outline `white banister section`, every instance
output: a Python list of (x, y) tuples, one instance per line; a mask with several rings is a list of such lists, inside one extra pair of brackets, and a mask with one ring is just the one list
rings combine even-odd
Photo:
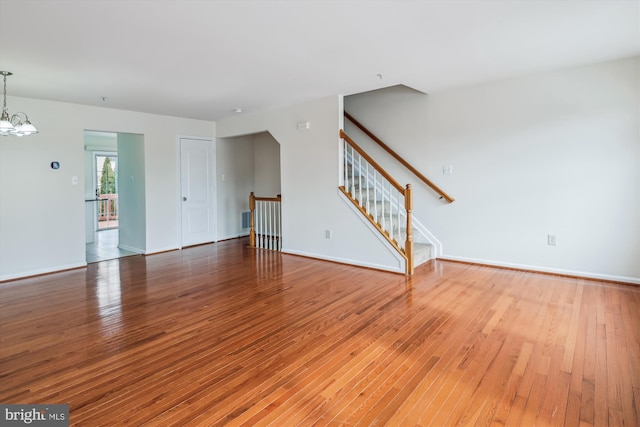
[(345, 157), (347, 166), (345, 170), (345, 188), (349, 188), (349, 193), (370, 216), (379, 223), (380, 227), (389, 234), (390, 238), (402, 245), (406, 236), (406, 215), (404, 195), (379, 173), (357, 152), (347, 143), (345, 143)]
[(400, 252), (408, 258), (408, 275), (413, 273), (413, 262), (412, 258), (413, 248), (410, 213), (412, 204), (410, 184), (405, 189), (394, 180), (372, 159), (345, 134), (341, 132), (343, 147), (344, 174), (342, 178), (344, 184), (341, 188), (351, 200), (371, 221)]
[(267, 249), (276, 251), (280, 251), (282, 247), (281, 196), (279, 195), (274, 198), (256, 197), (253, 192), (250, 195), (251, 228), (250, 229), (250, 246), (253, 247)]

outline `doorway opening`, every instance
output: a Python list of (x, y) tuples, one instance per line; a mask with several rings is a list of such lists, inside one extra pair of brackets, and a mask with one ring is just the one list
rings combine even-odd
[(118, 194), (117, 190), (118, 186), (118, 159), (117, 152), (108, 153), (98, 152), (94, 152), (94, 179), (96, 191), (97, 207), (96, 211), (97, 215), (97, 231), (109, 230), (118, 228)]
[[(145, 231), (139, 231), (139, 226), (144, 225), (144, 204), (137, 200), (144, 199), (144, 158), (143, 135), (138, 135), (96, 131), (85, 131), (85, 206), (86, 262), (91, 263), (144, 253)], [(131, 178), (122, 182), (118, 177), (123, 173)], [(138, 178), (138, 172), (143, 176)]]
[(280, 143), (267, 131), (253, 134), (220, 138), (216, 140), (217, 149), (219, 154), (216, 171), (219, 177), (218, 184), (218, 200), (225, 200), (224, 213), (221, 217), (220, 230), (218, 236), (220, 240), (249, 236), (250, 230), (250, 221), (245, 221), (250, 215), (250, 207), (249, 196), (252, 191), (258, 197), (267, 197), (274, 198), (281, 193), (281, 180)]

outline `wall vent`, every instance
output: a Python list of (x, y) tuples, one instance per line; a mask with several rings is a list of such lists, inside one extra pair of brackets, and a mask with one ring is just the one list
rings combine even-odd
[(250, 211), (245, 211), (247, 212), (242, 212), (241, 215), (242, 228), (245, 229), (250, 228)]

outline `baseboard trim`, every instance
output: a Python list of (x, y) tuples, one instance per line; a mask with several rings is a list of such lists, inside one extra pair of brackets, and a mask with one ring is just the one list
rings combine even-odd
[(245, 237), (249, 236), (249, 233), (247, 232), (245, 233), (244, 232), (237, 234), (233, 234), (220, 237), (219, 235), (217, 242), (222, 241)]
[(120, 245), (119, 243), (118, 248), (129, 251), (134, 252), (138, 254), (146, 254), (146, 251), (143, 250), (138, 248), (133, 247), (126, 245)]
[(86, 261), (81, 263), (69, 264), (45, 269), (33, 270), (11, 275), (12, 274), (0, 276), (0, 283), (2, 283), (14, 280), (23, 279), (55, 273), (78, 269), (83, 268), (87, 266)]
[(544, 267), (521, 264), (513, 263), (499, 262), (488, 260), (460, 257), (449, 255), (437, 256), (437, 260), (457, 262), (478, 265), (494, 267), (513, 270), (538, 273), (573, 278), (623, 284), (640, 285), (640, 278), (622, 276), (606, 275), (595, 273)]
[(146, 251), (142, 254), (146, 256), (170, 252), (179, 250), (181, 248), (177, 247), (166, 247), (164, 248), (157, 248), (150, 250)]
[(227, 237), (219, 239), (216, 243), (233, 240), (248, 238), (249, 236), (248, 234), (244, 235), (245, 234), (241, 235), (240, 235), (232, 237)]
[(404, 266), (395, 268), (391, 266), (382, 265), (340, 258), (323, 256), (317, 254), (300, 251), (286, 249), (282, 249), (281, 252), (287, 254), (323, 261), (332, 262), (340, 264), (353, 266), (388, 272), (404, 274)]

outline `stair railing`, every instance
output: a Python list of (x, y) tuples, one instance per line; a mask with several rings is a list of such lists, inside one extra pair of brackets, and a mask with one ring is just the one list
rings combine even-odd
[(406, 168), (413, 173), (416, 177), (422, 181), (434, 191), (439, 194), (441, 199), (444, 198), (447, 202), (451, 203), (456, 200), (437, 186), (437, 185), (427, 178), (413, 166), (393, 150), (368, 129), (362, 124), (355, 119), (355, 118), (345, 111), (344, 116), (370, 138), (379, 145), (386, 151)]
[(413, 261), (413, 240), (411, 224), (411, 213), (413, 204), (411, 185), (402, 186), (385, 170), (376, 162), (341, 129), (340, 136), (344, 140), (343, 149), (343, 179), (344, 185), (339, 187), (343, 193), (384, 237), (401, 255), (406, 260), (406, 275), (412, 275), (414, 270)]
[(264, 197), (256, 197), (252, 191), (249, 198), (250, 212), (250, 246), (252, 247), (280, 251), (282, 247), (282, 242), (281, 199), (281, 194), (274, 198)]

